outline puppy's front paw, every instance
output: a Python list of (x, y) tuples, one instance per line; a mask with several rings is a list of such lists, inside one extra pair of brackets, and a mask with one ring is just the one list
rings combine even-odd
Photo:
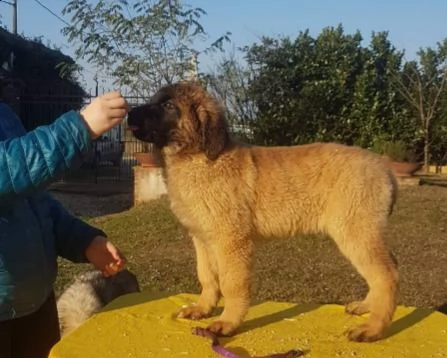
[(366, 301), (355, 301), (346, 305), (345, 310), (346, 313), (353, 315), (362, 315), (370, 312), (370, 308), (368, 302)]
[(219, 336), (229, 336), (233, 335), (236, 330), (238, 326), (232, 322), (217, 320), (213, 322), (207, 327), (207, 331), (208, 330)]
[(197, 320), (209, 317), (211, 314), (211, 310), (204, 309), (204, 308), (198, 305), (194, 304), (184, 307), (178, 312), (177, 317), (180, 318), (184, 318), (193, 320)]
[(350, 341), (361, 342), (371, 342), (379, 340), (383, 336), (383, 331), (377, 327), (366, 323), (351, 329), (348, 333), (348, 338)]

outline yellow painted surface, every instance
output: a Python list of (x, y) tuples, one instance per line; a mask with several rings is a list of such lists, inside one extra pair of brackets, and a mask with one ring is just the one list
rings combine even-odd
[[(282, 352), (297, 348), (306, 351), (305, 357), (354, 357), (383, 358), (416, 357), (420, 358), (447, 357), (447, 316), (430, 310), (407, 307), (398, 307), (397, 313), (385, 339), (372, 343), (353, 343), (348, 341), (343, 333), (346, 329), (364, 321), (367, 317), (354, 317), (345, 314), (343, 306), (335, 305), (296, 305), (291, 303), (263, 302), (252, 306), (240, 333), (220, 341), (232, 351), (243, 356), (268, 354), (274, 352)], [(101, 312), (93, 317), (77, 330), (66, 336), (53, 348), (50, 358), (129, 358), (170, 357), (219, 358), (212, 350), (208, 339), (192, 335), (191, 328), (198, 325), (205, 326), (212, 319), (196, 322), (176, 318), (175, 314), (182, 305), (195, 301), (198, 296), (189, 294), (169, 296), (145, 292), (124, 296), (114, 301)]]

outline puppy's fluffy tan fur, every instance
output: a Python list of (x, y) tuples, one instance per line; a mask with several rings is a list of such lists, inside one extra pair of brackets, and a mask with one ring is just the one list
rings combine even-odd
[(77, 328), (115, 298), (128, 293), (138, 292), (140, 290), (137, 279), (134, 274), (127, 270), (123, 270), (110, 277), (104, 277), (101, 272), (95, 270), (78, 275), (71, 284), (66, 288), (57, 301), (57, 306), (61, 335), (64, 336)]
[(133, 109), (128, 116), (136, 137), (148, 141), (153, 141), (162, 147), (168, 191), (173, 211), (192, 236), (196, 252), (198, 277), (203, 288), (197, 304), (181, 309), (180, 316), (195, 319), (209, 316), (222, 294), (226, 300), (222, 315), (207, 328), (219, 334), (232, 334), (241, 324), (249, 308), (253, 248), (257, 238), (286, 238), (300, 234), (325, 233), (332, 237), (342, 252), (369, 284), (369, 292), (364, 300), (347, 305), (347, 312), (353, 314), (371, 313), (365, 323), (348, 332), (349, 339), (357, 341), (372, 341), (381, 338), (392, 319), (396, 305), (398, 274), (395, 264), (383, 241), (384, 231), (396, 197), (397, 184), (391, 170), (379, 156), (363, 149), (335, 144), (318, 143), (300, 146), (274, 147), (251, 146), (235, 142), (229, 136), (223, 109), (216, 100), (199, 85), (188, 83), (180, 83), (162, 88), (146, 105)]

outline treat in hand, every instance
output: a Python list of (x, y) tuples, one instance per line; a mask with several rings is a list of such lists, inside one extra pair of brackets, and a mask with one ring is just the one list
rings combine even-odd
[(121, 253), (115, 246), (115, 245), (106, 238), (102, 236), (97, 236), (87, 248), (85, 253), (86, 257), (90, 263), (103, 273), (105, 277), (112, 276), (123, 269), (124, 269), (126, 263), (126, 259)]
[(101, 135), (122, 122), (127, 114), (128, 110), (128, 104), (124, 97), (117, 91), (112, 91), (93, 99), (91, 103), (90, 103), (81, 110), (80, 113), (86, 124), (89, 129), (92, 139), (96, 139)]

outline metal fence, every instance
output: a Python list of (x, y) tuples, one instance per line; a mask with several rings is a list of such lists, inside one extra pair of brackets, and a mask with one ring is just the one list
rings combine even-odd
[[(100, 183), (109, 182), (131, 182), (133, 178), (133, 174), (132, 167), (136, 165), (135, 153), (143, 151), (144, 143), (134, 138), (128, 129), (126, 120), (122, 124), (106, 133), (100, 138), (92, 142), (92, 147), (89, 155), (84, 162), (81, 167), (64, 175), (58, 180), (72, 182)], [(22, 96), (20, 100), (20, 117), (26, 129), (31, 130), (41, 125), (49, 124), (65, 112), (72, 110), (79, 110), (96, 96), (92, 95), (82, 99), (78, 96), (68, 95), (44, 95), (40, 94)], [(144, 99), (140, 97), (126, 97), (127, 100), (131, 107), (143, 103)]]

